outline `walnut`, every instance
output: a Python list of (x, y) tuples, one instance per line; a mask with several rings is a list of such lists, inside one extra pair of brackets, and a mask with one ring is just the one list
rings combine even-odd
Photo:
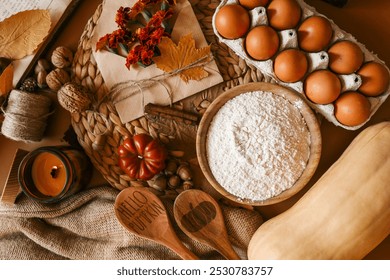
[(60, 105), (65, 109), (72, 113), (81, 112), (87, 109), (91, 102), (88, 90), (84, 87), (80, 85), (68, 82), (64, 85), (58, 90), (57, 97)]
[(63, 46), (58, 46), (53, 52), (51, 57), (51, 61), (54, 66), (58, 68), (65, 68), (71, 65), (71, 64), (73, 60), (73, 54), (71, 50)]
[(47, 74), (46, 78), (46, 82), (49, 88), (55, 91), (58, 91), (61, 87), (61, 86), (70, 81), (70, 77), (68, 73), (64, 70), (60, 68), (58, 68), (54, 70)]

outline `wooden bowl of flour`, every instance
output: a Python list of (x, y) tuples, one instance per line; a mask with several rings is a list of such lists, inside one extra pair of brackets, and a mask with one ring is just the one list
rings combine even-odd
[(321, 154), (321, 134), (317, 118), (311, 108), (296, 92), (279, 85), (267, 83), (250, 83), (233, 88), (218, 96), (207, 109), (202, 118), (197, 131), (196, 146), (197, 156), (201, 170), (212, 187), (226, 198), (241, 204), (256, 206), (275, 204), (287, 199), (299, 192), (309, 181), (317, 168)]

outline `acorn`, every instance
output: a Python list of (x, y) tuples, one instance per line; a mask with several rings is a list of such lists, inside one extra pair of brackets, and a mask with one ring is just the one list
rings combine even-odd
[(185, 181), (184, 181), (182, 185), (182, 189), (184, 190), (188, 190), (193, 188), (194, 186), (194, 185), (193, 181), (189, 180)]
[(152, 188), (153, 188), (159, 191), (163, 191), (166, 189), (167, 185), (167, 179), (164, 174), (159, 174), (155, 176), (155, 177), (148, 181), (148, 185)]
[(169, 160), (166, 165), (166, 167), (164, 171), (167, 176), (171, 176), (176, 173), (177, 169), (177, 164), (175, 160)]
[(168, 185), (169, 187), (174, 189), (180, 186), (181, 182), (181, 180), (179, 176), (177, 175), (172, 175), (168, 180)]
[(181, 164), (178, 168), (176, 174), (184, 181), (191, 180), (192, 178), (192, 173), (188, 165), (186, 164)]

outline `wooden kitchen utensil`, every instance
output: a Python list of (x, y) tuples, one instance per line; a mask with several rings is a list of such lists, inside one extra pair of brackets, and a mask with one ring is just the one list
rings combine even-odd
[(174, 216), (177, 223), (184, 233), (195, 240), (208, 245), (220, 252), (225, 258), (233, 260), (238, 260), (240, 259), (236, 252), (232, 248), (228, 238), (223, 216), (220, 208), (217, 202), (208, 194), (200, 190), (193, 189), (187, 190), (178, 195), (174, 204)]
[(121, 191), (117, 196), (114, 207), (115, 209), (115, 213), (119, 221), (126, 229), (135, 234), (163, 245), (169, 248), (176, 253), (183, 259), (194, 260), (198, 259), (178, 238), (173, 229), (165, 208), (160, 199), (146, 188), (140, 187), (129, 187)]

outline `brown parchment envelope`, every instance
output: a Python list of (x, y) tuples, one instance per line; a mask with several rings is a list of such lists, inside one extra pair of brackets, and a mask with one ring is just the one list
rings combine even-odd
[[(177, 76), (172, 76), (163, 80), (163, 83), (155, 83), (148, 87), (141, 90), (136, 86), (131, 89), (127, 88), (121, 90), (115, 93), (116, 98), (113, 102), (115, 106), (122, 123), (128, 122), (144, 115), (144, 105), (150, 103), (162, 105), (169, 105), (171, 101), (175, 102), (222, 82), (223, 79), (214, 60), (205, 65), (205, 69), (209, 74), (209, 76), (199, 81), (190, 80), (187, 84)], [(164, 74), (162, 70), (158, 69), (155, 64), (149, 66), (145, 68), (139, 66), (131, 67), (129, 71), (125, 65), (125, 57), (104, 50), (96, 51), (96, 42), (105, 34), (110, 33), (118, 28), (114, 20), (117, 11), (120, 6), (132, 6), (134, 1), (119, 0), (117, 1), (104, 1), (102, 12), (91, 41), (94, 52), (93, 54), (106, 85), (110, 89), (122, 83), (130, 81), (138, 81), (152, 78)], [(176, 5), (177, 13), (177, 18), (175, 22), (171, 36), (172, 40), (176, 43), (179, 41), (180, 37), (191, 33), (195, 41), (197, 49), (208, 45), (196, 17), (190, 4), (187, 0), (179, 0)], [(129, 90), (131, 94), (129, 97)]]

